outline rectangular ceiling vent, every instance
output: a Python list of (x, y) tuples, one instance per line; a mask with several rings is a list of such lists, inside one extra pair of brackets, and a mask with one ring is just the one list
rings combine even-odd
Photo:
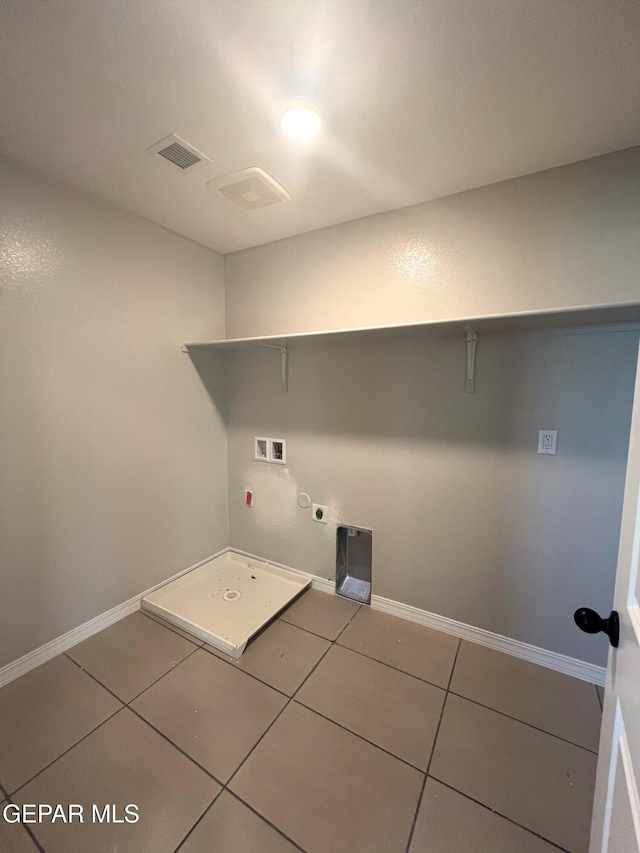
[(158, 155), (165, 161), (177, 167), (182, 171), (191, 170), (204, 163), (211, 163), (210, 159), (176, 135), (171, 134), (146, 149), (147, 153)]

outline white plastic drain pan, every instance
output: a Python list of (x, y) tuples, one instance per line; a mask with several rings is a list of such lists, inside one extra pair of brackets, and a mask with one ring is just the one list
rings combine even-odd
[(261, 561), (253, 560), (232, 552), (228, 552), (177, 578), (142, 599), (142, 608), (160, 617), (235, 658), (239, 658), (250, 638), (272, 619), (310, 584), (311, 580), (303, 575)]

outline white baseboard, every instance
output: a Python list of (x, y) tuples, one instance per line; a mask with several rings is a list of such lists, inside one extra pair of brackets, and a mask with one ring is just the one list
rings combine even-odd
[[(444, 632), (546, 667), (597, 685), (604, 686), (606, 674), (605, 668), (516, 640), (408, 605), (372, 594), (371, 607), (391, 614)], [(312, 588), (329, 593), (335, 593), (335, 582), (277, 563), (235, 548), (226, 549), (250, 559), (261, 560), (312, 579)]]
[(371, 607), (438, 630), (452, 635), (511, 655), (546, 667), (597, 685), (605, 686), (606, 668), (602, 667), (519, 641), (504, 636), (401, 603), (378, 596), (372, 595)]
[(230, 549), (226, 548), (221, 551), (180, 572), (168, 579), (118, 605), (12, 662), (0, 668), (0, 687), (5, 685), (98, 632), (140, 609), (140, 603), (142, 598), (169, 582), (202, 565)]
[[(409, 620), (549, 668), (601, 686), (605, 685), (606, 669), (601, 667), (509, 638), (392, 600), (373, 595), (371, 603), (372, 608)], [(328, 593), (335, 593), (335, 583), (326, 579), (263, 558), (235, 548), (227, 547), (132, 598), (5, 666), (0, 669), (0, 687), (19, 677), (34, 668), (139, 609), (142, 598), (164, 585), (211, 560), (227, 552), (265, 562), (311, 579), (313, 589)]]

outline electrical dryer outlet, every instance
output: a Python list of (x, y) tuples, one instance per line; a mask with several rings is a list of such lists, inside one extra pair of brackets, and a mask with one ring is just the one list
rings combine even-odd
[(327, 517), (327, 506), (312, 504), (312, 517), (315, 522), (326, 524), (328, 520)]

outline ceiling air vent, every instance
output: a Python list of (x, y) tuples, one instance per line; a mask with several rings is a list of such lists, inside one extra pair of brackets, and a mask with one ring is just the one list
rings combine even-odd
[(200, 164), (212, 162), (206, 156), (180, 138), (173, 134), (171, 134), (153, 145), (146, 149), (147, 153), (158, 155), (165, 161), (177, 167), (182, 171), (191, 170)]
[(207, 184), (209, 189), (218, 191), (230, 201), (245, 210), (252, 210), (291, 200), (290, 193), (265, 171), (257, 167), (252, 167), (214, 179)]

